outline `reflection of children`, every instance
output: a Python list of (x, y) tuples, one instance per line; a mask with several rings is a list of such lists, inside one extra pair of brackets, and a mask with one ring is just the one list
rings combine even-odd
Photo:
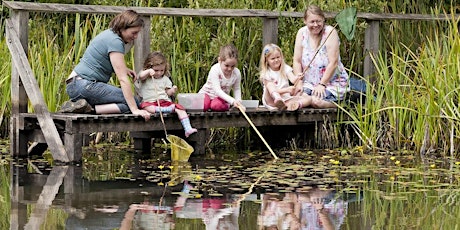
[(172, 208), (167, 206), (155, 206), (147, 202), (142, 204), (131, 204), (128, 211), (125, 214), (125, 216), (121, 224), (120, 230), (141, 229), (163, 229), (167, 230), (170, 229), (174, 229), (174, 226), (172, 214)]
[[(228, 111), (231, 105), (235, 107), (245, 108), (241, 103), (241, 88), (240, 90), (241, 75), (240, 71), (236, 67), (238, 59), (238, 52), (235, 46), (231, 45), (227, 45), (220, 48), (218, 63), (212, 66), (209, 72), (207, 80), (199, 92), (205, 94), (204, 109), (205, 111), (209, 110), (216, 111)], [(234, 97), (229, 96), (232, 89)]]
[(147, 57), (144, 63), (144, 70), (139, 73), (138, 76), (140, 82), (139, 91), (143, 99), (140, 108), (141, 108), (153, 114), (158, 112), (169, 113), (176, 112), (185, 131), (185, 136), (187, 137), (198, 131), (191, 126), (189, 118), (183, 106), (173, 103), (170, 97), (174, 95), (177, 91), (177, 86), (173, 86), (169, 77), (168, 64), (164, 55), (160, 52), (152, 52)]
[(295, 86), (290, 86), (290, 82), (294, 84), (297, 81), (301, 79), (293, 74), (293, 69), (285, 63), (282, 51), (276, 44), (267, 44), (263, 49), (260, 61), (260, 80), (264, 86), (262, 100), (263, 104), (269, 109), (274, 109), (285, 110), (286, 108), (289, 110), (295, 110), (304, 107), (309, 106), (311, 102), (311, 98), (306, 94), (301, 94), (301, 96), (293, 97), (297, 94)]
[(190, 199), (187, 199), (190, 189), (193, 188), (187, 181), (184, 181), (183, 193), (177, 200), (174, 206), (174, 209), (176, 218), (191, 219), (202, 219), (206, 227), (206, 230), (227, 229), (238, 230), (239, 228), (238, 224), (239, 210), (239, 205), (226, 205), (226, 202), (230, 201), (229, 199), (219, 198)]
[(299, 195), (299, 201), (301, 205), (301, 230), (338, 230), (342, 224), (345, 218), (347, 211), (348, 203), (342, 200), (337, 199), (333, 199), (333, 193), (329, 190), (321, 190), (316, 188), (305, 194)]
[(277, 196), (267, 194), (263, 194), (262, 204), (262, 208), (258, 220), (259, 229), (287, 230), (288, 229), (292, 230), (296, 230), (300, 229), (299, 215), (299, 211), (298, 206), (297, 197), (295, 193), (287, 193), (282, 200)]

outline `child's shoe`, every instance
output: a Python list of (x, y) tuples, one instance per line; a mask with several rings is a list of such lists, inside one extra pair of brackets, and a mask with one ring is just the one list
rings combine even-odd
[(185, 132), (185, 135), (187, 138), (191, 135), (197, 132), (197, 129), (196, 128), (193, 128), (189, 129), (189, 130)]

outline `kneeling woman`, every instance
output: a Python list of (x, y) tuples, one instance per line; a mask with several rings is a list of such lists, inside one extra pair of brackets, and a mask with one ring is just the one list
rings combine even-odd
[[(126, 10), (113, 18), (109, 24), (110, 28), (100, 33), (91, 41), (79, 63), (75, 67), (67, 81), (66, 91), (71, 100), (63, 104), (59, 112), (91, 112), (92, 107), (94, 109), (93, 113), (99, 114), (118, 113), (131, 113), (142, 116), (146, 120), (150, 119), (151, 114), (144, 110), (140, 110), (132, 92), (130, 77), (135, 78), (135, 72), (129, 69), (124, 60), (124, 54), (131, 48), (134, 41), (144, 26), (144, 22), (139, 14), (132, 10)], [(108, 84), (113, 72), (120, 83), (121, 88)]]

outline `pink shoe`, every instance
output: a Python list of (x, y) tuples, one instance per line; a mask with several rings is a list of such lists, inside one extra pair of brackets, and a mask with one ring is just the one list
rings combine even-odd
[(197, 129), (193, 128), (189, 130), (190, 131), (185, 132), (185, 135), (187, 138), (191, 135), (197, 132)]

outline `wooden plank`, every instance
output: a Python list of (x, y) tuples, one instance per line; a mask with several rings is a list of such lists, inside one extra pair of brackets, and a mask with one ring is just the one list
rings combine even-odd
[[(146, 122), (140, 117), (133, 115), (119, 115), (115, 114), (109, 115), (64, 114), (57, 114), (52, 114), (53, 121), (58, 124), (64, 121), (66, 125), (63, 129), (69, 135), (73, 134), (90, 133), (102, 131), (102, 132), (145, 131), (163, 131), (163, 124), (158, 116), (153, 115), (150, 121)], [(248, 116), (253, 122), (257, 126), (288, 125), (296, 125), (307, 122), (322, 121), (325, 114), (335, 119), (337, 113), (337, 109), (302, 109), (304, 110), (289, 112), (291, 111), (278, 112), (280, 111), (259, 111), (247, 112)], [(248, 127), (249, 125), (246, 119), (238, 112), (197, 112), (195, 113), (189, 113), (189, 117), (193, 126), (197, 128), (205, 129), (218, 127), (222, 128), (231, 127)], [(175, 113), (164, 116), (164, 120), (167, 130), (182, 130), (182, 127)], [(24, 124), (25, 130), (34, 129), (33, 124), (36, 118), (34, 114), (21, 114), (22, 120), (28, 124)]]
[(7, 28), (6, 27), (7, 44), (14, 62), (14, 68), (17, 70), (24, 85), (25, 90), (31, 101), (37, 116), (41, 128), (44, 133), (46, 133), (45, 138), (53, 156), (54, 160), (64, 162), (69, 162), (69, 158), (68, 158), (61, 140), (58, 133), (55, 125), (48, 110), (42, 95), (32, 71), (22, 45), (11, 21), (9, 18), (6, 22)]
[[(460, 18), (460, 14), (451, 15), (451, 14), (432, 15), (428, 14), (405, 14), (383, 13), (362, 13), (358, 12), (356, 17), (366, 20), (377, 20), (381, 21), (386, 20), (424, 20), (428, 21), (433, 20), (452, 20), (452, 17), (456, 19)], [(282, 17), (303, 18), (303, 12), (290, 12), (282, 11), (284, 12), (279, 12), (279, 16)], [(325, 18), (333, 19), (336, 16), (338, 12), (325, 12)]]
[[(127, 9), (132, 9), (141, 14), (146, 15), (182, 16), (219, 17), (272, 17), (270, 18), (280, 17), (303, 18), (303, 12), (277, 11), (272, 11), (260, 9), (196, 9), (174, 8), (152, 7), (134, 7), (112, 6), (88, 5), (67, 4), (45, 3), (22, 2), (16, 1), (3, 1), (3, 5), (14, 10), (24, 10), (36, 12), (85, 13), (117, 14)], [(372, 13), (358, 13), (356, 17), (368, 20), (451, 20), (460, 18), (460, 14), (450, 15), (451, 14), (441, 15), (413, 14)], [(338, 12), (325, 12), (325, 18), (334, 18)]]
[(11, 9), (18, 10), (24, 10), (36, 12), (50, 12), (57, 13), (55, 12), (65, 13), (88, 13), (113, 14), (117, 14), (127, 9), (131, 9), (142, 15), (153, 15), (176, 16), (195, 16), (218, 17), (278, 17), (279, 13), (272, 11), (260, 9), (200, 9), (178, 8), (154, 7), (135, 7), (113, 6), (89, 5), (68, 4), (46, 3), (20, 2), (14, 1), (3, 1), (3, 5), (4, 5)]

